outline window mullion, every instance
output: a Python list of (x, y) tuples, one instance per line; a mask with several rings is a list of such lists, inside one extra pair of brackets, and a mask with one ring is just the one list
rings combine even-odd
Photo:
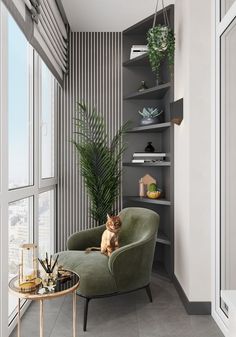
[(7, 13), (5, 7), (0, 4), (1, 25), (0, 30), (1, 38), (0, 36), (1, 50), (0, 48), (1, 56), (1, 69), (0, 73), (1, 77), (1, 83), (5, 83), (1, 87), (1, 102), (0, 100), (1, 108), (1, 202), (0, 241), (0, 254), (1, 258), (0, 281), (1, 292), (0, 311), (1, 318), (0, 333), (3, 336), (7, 336), (8, 330), (7, 331), (8, 323), (8, 312), (4, 304), (8, 302), (8, 294), (6, 290), (8, 287), (8, 263), (5, 262), (8, 261), (8, 212), (7, 197), (6, 199), (8, 188), (8, 130), (7, 126), (8, 122), (7, 109), (7, 94), (8, 82), (7, 69), (8, 49), (7, 34), (8, 36), (7, 27)]
[(39, 236), (38, 229), (39, 204), (38, 200), (39, 196), (39, 184), (40, 170), (41, 172), (40, 165), (40, 139), (39, 141), (40, 134), (39, 130), (40, 126), (40, 99), (39, 86), (40, 88), (39, 82), (40, 78), (39, 57), (35, 50), (34, 52), (34, 89), (34, 102), (33, 106), (34, 110), (34, 182), (35, 186), (34, 203), (34, 220), (33, 222), (34, 226), (33, 230), (34, 240), (38, 247), (38, 240)]

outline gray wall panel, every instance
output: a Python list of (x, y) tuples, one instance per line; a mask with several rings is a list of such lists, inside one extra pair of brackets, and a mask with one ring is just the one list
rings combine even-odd
[[(122, 122), (122, 84), (121, 75), (122, 49), (121, 33), (112, 33), (108, 32), (104, 33), (96, 32), (92, 33), (80, 32), (70, 33), (69, 75), (65, 77), (64, 88), (61, 98), (61, 107), (58, 125), (59, 137), (58, 172), (58, 201), (57, 224), (57, 251), (62, 250), (66, 248), (66, 239), (73, 233), (80, 230), (93, 227), (95, 224), (90, 218), (88, 214), (89, 206), (89, 201), (84, 184), (83, 180), (80, 174), (78, 159), (75, 151), (70, 141), (73, 137), (74, 126), (73, 123), (73, 117), (75, 116), (76, 102), (80, 101), (84, 101), (97, 108), (97, 110), (105, 119), (107, 123), (107, 130), (112, 138)], [(119, 210), (121, 206), (121, 200), (118, 200), (116, 207)]]

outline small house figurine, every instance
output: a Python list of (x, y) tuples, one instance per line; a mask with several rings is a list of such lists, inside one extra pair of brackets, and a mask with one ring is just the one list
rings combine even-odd
[(147, 174), (139, 180), (139, 196), (141, 197), (145, 197), (147, 193), (146, 194), (147, 188), (150, 184), (156, 184), (156, 179), (155, 179), (151, 176), (148, 174)]

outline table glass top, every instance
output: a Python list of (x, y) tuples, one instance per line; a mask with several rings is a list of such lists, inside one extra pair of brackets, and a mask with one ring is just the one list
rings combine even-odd
[(75, 289), (79, 286), (79, 276), (75, 273), (71, 271), (66, 271), (66, 277), (59, 276), (56, 282), (56, 286), (52, 288), (44, 287), (41, 282), (40, 284), (35, 290), (28, 292), (21, 291), (21, 290), (18, 286), (18, 276), (14, 277), (9, 283), (9, 288), (15, 293), (17, 293), (23, 297), (31, 298), (55, 296), (60, 296), (60, 294), (67, 293), (74, 290)]

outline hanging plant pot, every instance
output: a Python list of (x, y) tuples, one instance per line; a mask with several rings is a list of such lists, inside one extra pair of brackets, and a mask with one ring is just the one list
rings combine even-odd
[(149, 30), (147, 34), (148, 56), (152, 71), (156, 73), (157, 79), (157, 85), (160, 84), (160, 68), (161, 64), (165, 57), (167, 57), (168, 65), (171, 73), (172, 71), (172, 67), (174, 63), (175, 39), (174, 34), (172, 30), (169, 26), (168, 16), (163, 3), (163, 9), (164, 25), (160, 25), (155, 26), (157, 13), (158, 1), (157, 2), (156, 10), (154, 18), (153, 27)]
[(167, 57), (169, 68), (171, 69), (174, 63), (175, 38), (173, 32), (169, 27), (165, 26), (157, 25), (156, 27), (152, 28), (148, 31), (148, 35), (147, 39), (148, 43), (148, 55), (150, 64), (152, 69), (157, 75), (157, 79), (160, 80), (160, 70), (161, 62)]
[(159, 34), (155, 34), (157, 35), (155, 37), (157, 38), (155, 42), (156, 42), (156, 48), (157, 52), (165, 52), (167, 50), (168, 46), (168, 38), (169, 28), (166, 26), (159, 26)]

